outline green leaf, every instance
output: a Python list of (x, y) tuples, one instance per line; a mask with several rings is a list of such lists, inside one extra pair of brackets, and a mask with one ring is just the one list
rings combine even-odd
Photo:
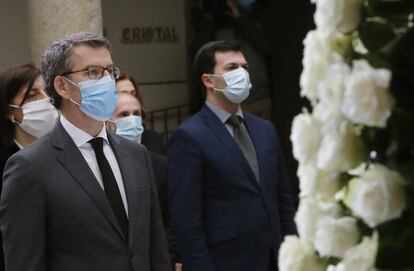
[(414, 114), (412, 111), (400, 108), (395, 108), (391, 117), (391, 122), (393, 133), (393, 139), (398, 145), (398, 151), (401, 152), (410, 153), (414, 148)]
[(381, 269), (390, 269), (394, 270), (397, 268), (402, 268), (414, 265), (414, 225), (413, 212), (406, 212), (402, 218), (385, 223), (378, 227), (379, 237), (379, 245), (376, 266)]
[(386, 43), (381, 49), (380, 47), (379, 54), (381, 55), (385, 58), (390, 59), (390, 58), (395, 52), (398, 48), (401, 38), (401, 36), (399, 36)]
[(366, 3), (367, 8), (373, 13), (380, 15), (397, 14), (407, 13), (408, 12), (414, 8), (414, 4), (412, 0), (367, 0)]
[(392, 27), (384, 20), (380, 18), (375, 17), (366, 18), (360, 25), (359, 32), (360, 38), (362, 42), (367, 49), (372, 52), (377, 51), (394, 39), (396, 35), (395, 34)]
[(390, 64), (382, 55), (378, 53), (371, 52), (367, 54), (362, 57), (367, 60), (371, 66), (377, 69), (381, 68), (385, 68), (389, 69), (390, 68)]
[(409, 43), (414, 45), (414, 42), (409, 37), (405, 37), (410, 34), (407, 32), (411, 29), (409, 27), (405, 27), (404, 29), (399, 31), (395, 38), (389, 41), (388, 43), (384, 44), (382, 48), (380, 48), (379, 52), (380, 56), (381, 54), (384, 58), (392, 60), (390, 59), (395, 56), (401, 49), (403, 44)]
[(394, 167), (404, 178), (410, 185), (414, 186), (414, 160), (409, 160), (411, 161), (408, 161), (394, 165)]

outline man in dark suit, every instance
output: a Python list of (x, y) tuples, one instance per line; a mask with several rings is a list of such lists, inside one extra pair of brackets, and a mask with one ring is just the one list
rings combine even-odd
[(108, 41), (91, 33), (82, 32), (65, 37), (51, 45), (42, 58), (42, 68), (48, 92), (61, 112), (60, 120), (52, 131), (30, 146), (12, 156), (6, 164), (0, 206), (0, 215), (6, 270), (13, 271), (29, 270), (34, 271), (72, 271), (77, 270), (100, 271), (163, 271), (170, 270), (167, 248), (149, 156), (144, 147), (106, 132), (104, 121), (109, 119), (116, 104), (115, 78), (119, 75), (119, 69), (113, 65)]
[(284, 235), (297, 233), (293, 220), (294, 210), (287, 177), (276, 132), (274, 126), (269, 122), (242, 111), (239, 104), (249, 95), (250, 85), (247, 63), (237, 43), (225, 41), (216, 41), (204, 45), (197, 54), (195, 62), (196, 71), (206, 90), (206, 103), (201, 110), (175, 130), (169, 142), (168, 157), (168, 175), (169, 205), (172, 223), (183, 262), (183, 271), (262, 271), (277, 270), (276, 263), (278, 250)]

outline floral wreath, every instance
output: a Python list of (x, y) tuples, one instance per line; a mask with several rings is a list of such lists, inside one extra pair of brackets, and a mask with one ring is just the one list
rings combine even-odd
[(405, 270), (414, 270), (414, 26), (414, 0), (311, 0), (316, 6), (314, 17), (316, 29), (309, 32), (304, 41), (303, 71), (300, 79), (301, 95), (310, 101), (311, 106), (293, 120), (291, 136), (294, 157), (299, 163), (297, 174), (300, 182), (300, 202), (295, 218), (299, 236), (286, 236), (279, 252), (279, 271), (319, 270), (338, 271)]

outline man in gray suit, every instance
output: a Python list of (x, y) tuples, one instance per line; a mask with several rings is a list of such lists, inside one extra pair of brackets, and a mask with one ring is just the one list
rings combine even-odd
[(114, 80), (119, 76), (119, 69), (113, 65), (108, 41), (93, 34), (84, 32), (65, 37), (49, 47), (42, 58), (42, 68), (47, 90), (61, 113), (60, 120), (52, 131), (30, 146), (12, 156), (6, 164), (0, 206), (0, 219), (5, 255), (6, 271), (160, 271), (171, 270), (152, 171), (147, 152), (141, 145), (106, 132), (104, 121), (109, 119), (115, 107), (117, 98)]

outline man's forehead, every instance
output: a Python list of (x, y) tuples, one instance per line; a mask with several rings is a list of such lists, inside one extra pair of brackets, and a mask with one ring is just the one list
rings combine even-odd
[(112, 64), (112, 60), (110, 52), (105, 46), (95, 47), (90, 46), (86, 45), (77, 45), (73, 47), (70, 58), (72, 63), (77, 66), (79, 65), (84, 66), (89, 65), (106, 66)]
[(242, 64), (246, 64), (247, 62), (242, 52), (240, 51), (230, 51), (226, 52), (217, 52), (215, 53), (216, 63), (220, 65), (226, 65), (232, 63)]

